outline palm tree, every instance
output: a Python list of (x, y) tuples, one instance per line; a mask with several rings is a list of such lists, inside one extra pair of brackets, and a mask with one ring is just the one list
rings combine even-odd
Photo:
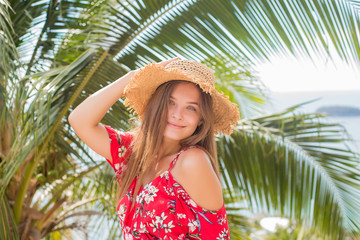
[[(315, 53), (325, 58), (331, 56), (329, 49), (334, 46), (337, 54), (354, 66), (359, 64), (358, 3), (354, 1), (282, 1), (168, 0), (69, 1), (47, 2), (31, 0), (1, 4), (1, 23), (0, 42), (2, 63), (0, 72), (1, 138), (1, 225), (6, 227), (0, 231), (1, 239), (10, 239), (13, 235), (26, 240), (30, 236), (45, 236), (49, 239), (58, 238), (58, 233), (67, 234), (69, 229), (81, 229), (87, 227), (69, 223), (70, 218), (98, 214), (92, 209), (101, 209), (109, 215), (111, 192), (107, 186), (111, 178), (108, 173), (98, 179), (97, 174), (108, 172), (71, 131), (66, 119), (69, 111), (91, 93), (122, 75), (128, 70), (140, 67), (151, 61), (158, 61), (176, 55), (201, 61), (214, 68), (218, 81), (217, 88), (229, 95), (231, 100), (238, 103), (243, 118), (232, 136), (218, 136), (219, 157), (226, 189), (225, 196), (233, 238), (248, 238), (246, 224), (240, 210), (245, 207), (253, 212), (264, 212), (286, 216), (315, 229), (325, 238), (340, 239), (346, 236), (355, 237), (360, 228), (358, 155), (342, 146), (347, 140), (340, 125), (326, 122), (326, 118), (316, 114), (299, 114), (295, 107), (273, 115), (264, 115), (262, 108), (265, 99), (264, 88), (254, 75), (253, 64), (276, 54), (311, 56)], [(129, 115), (120, 100), (106, 116), (104, 123), (126, 131)], [(108, 237), (118, 232), (114, 228)]]
[[(59, 232), (67, 235), (71, 229), (83, 229), (87, 227), (84, 221), (78, 222), (71, 219), (100, 214), (99, 209), (110, 209), (113, 204), (109, 201), (113, 196), (107, 185), (113, 179), (108, 169), (103, 167), (103, 161), (97, 161), (79, 141), (75, 140), (68, 124), (64, 120), (71, 105), (81, 100), (81, 87), (94, 77), (104, 82), (105, 78), (99, 76), (96, 70), (101, 64), (112, 60), (105, 57), (104, 51), (89, 50), (75, 59), (67, 58), (60, 59), (67, 64), (55, 61), (54, 48), (61, 46), (55, 42), (62, 39), (64, 34), (58, 26), (62, 23), (70, 24), (77, 21), (73, 16), (82, 4), (68, 4), (44, 3), (40, 1), (15, 1), (10, 5), (1, 3), (1, 54), (1, 77), (0, 88), (1, 122), (0, 127), (1, 139), (0, 143), (1, 201), (1, 224), (0, 239), (39, 239), (45, 236), (58, 239)], [(109, 118), (123, 120), (117, 122), (117, 127), (125, 129), (128, 114), (124, 111), (116, 112)], [(125, 72), (115, 63), (108, 72), (114, 71), (114, 76)], [(98, 85), (98, 81), (87, 83), (88, 90)], [(101, 218), (107, 218), (109, 214), (101, 214)], [(45, 24), (39, 30), (38, 22)], [(62, 29), (67, 31), (70, 26), (66, 25)]]

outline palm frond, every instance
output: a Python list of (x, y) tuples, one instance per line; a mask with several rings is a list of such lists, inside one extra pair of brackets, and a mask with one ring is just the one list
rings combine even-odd
[[(20, 119), (22, 122), (17, 123), (21, 132), (16, 132), (23, 138), (15, 138), (11, 150), (4, 160), (0, 163), (3, 175), (2, 176), (3, 185), (0, 192), (2, 193), (13, 175), (20, 165), (29, 154), (34, 147), (40, 145), (39, 143), (43, 141), (45, 135), (49, 139), (48, 131), (56, 131), (57, 124), (60, 124), (61, 120), (66, 113), (64, 109), (65, 105), (59, 105), (59, 99), (63, 99), (67, 97), (69, 93), (65, 91), (62, 84), (56, 85), (61, 78), (61, 75), (66, 73), (72, 70), (73, 75), (75, 75), (91, 60), (92, 52), (88, 52), (72, 66), (66, 69), (60, 70), (52, 70), (50, 74), (55, 74), (60, 76), (59, 78), (54, 78), (50, 84), (46, 84), (42, 86), (42, 91), (33, 90), (37, 91), (35, 96), (29, 91), (28, 96), (33, 99), (32, 103), (24, 110), (24, 119)], [(72, 75), (66, 77), (64, 81), (71, 79)], [(49, 72), (43, 75), (45, 76), (49, 76)], [(71, 85), (71, 81), (67, 84)], [(59, 89), (55, 89), (57, 85)], [(61, 117), (61, 112), (64, 112)], [(50, 104), (52, 104), (51, 108), (50, 110)], [(61, 90), (65, 92), (59, 92)]]
[[(89, 9), (93, 7), (91, 1), (69, 1), (65, 0), (59, 1), (44, 1), (38, 0), (20, 1), (16, 0), (11, 2), (11, 7), (14, 9), (11, 15), (13, 28), (15, 33), (12, 36), (20, 56), (21, 63), (18, 67), (22, 69), (21, 74), (28, 75), (36, 72), (48, 70), (51, 67), (59, 67), (58, 62), (55, 66), (54, 60), (58, 52), (63, 40), (69, 33), (69, 31), (80, 31), (84, 27), (78, 24), (78, 22), (84, 22), (85, 17), (79, 17), (82, 11)], [(76, 59), (73, 58), (64, 65), (69, 64)], [(76, 56), (80, 55), (79, 51)]]
[[(15, 64), (19, 57), (16, 48), (13, 38), (14, 30), (12, 26), (11, 17), (11, 12), (13, 11), (8, 1), (2, 1), (0, 4), (0, 60), (1, 64), (0, 69), (0, 83), (1, 93), (6, 87), (7, 80), (11, 81), (13, 80), (8, 77), (14, 74)], [(2, 102), (3, 97), (0, 96), (0, 101)]]
[(330, 2), (313, 0), (304, 2), (288, 1), (270, 1), (263, 0), (249, 1), (237, 1), (203, 0), (163, 1), (152, 0), (148, 1), (130, 1), (108, 2), (108, 13), (104, 12), (103, 16), (106, 20), (93, 31), (94, 36), (104, 36), (103, 40), (97, 44), (107, 49), (120, 62), (125, 62), (130, 69), (142, 66), (153, 60), (157, 60), (176, 55), (200, 61), (220, 54), (230, 59), (241, 67), (238, 63), (241, 59), (246, 59), (251, 62), (261, 61), (277, 54), (292, 54), (296, 56), (321, 56), (326, 59), (337, 54), (344, 60), (355, 65), (359, 64), (359, 20), (359, 6), (355, 1), (349, 0)]
[[(219, 48), (221, 39), (226, 39), (226, 45), (233, 44), (225, 32), (217, 33), (218, 28), (214, 29), (203, 27), (198, 29), (193, 21), (199, 21), (193, 14), (186, 11), (191, 9), (195, 14), (200, 9), (194, 2), (184, 1), (173, 2), (169, 1), (121, 1), (117, 2), (103, 1), (107, 9), (93, 8), (85, 13), (95, 17), (89, 19), (88, 24), (94, 28), (85, 29), (80, 34), (69, 35), (66, 41), (73, 42), (74, 46), (67, 45), (68, 49), (60, 52), (77, 51), (76, 41), (83, 41), (83, 33), (89, 31), (88, 42), (109, 50), (109, 54), (128, 69), (132, 69), (143, 66), (149, 62), (162, 60), (174, 55), (178, 55), (204, 62), (213, 69), (218, 77), (218, 86), (219, 90), (229, 94), (231, 100), (240, 104), (243, 117), (258, 115), (262, 110), (262, 104), (265, 98), (262, 91), (263, 87), (250, 68), (250, 63), (247, 57), (239, 53), (230, 47), (238, 49), (235, 45)], [(196, 27), (197, 33), (179, 32), (179, 28)], [(157, 42), (159, 37), (164, 37), (165, 45)], [(196, 38), (192, 45), (188, 44), (192, 38)], [(100, 11), (102, 18), (97, 17)], [(174, 18), (179, 19), (173, 23)], [(214, 21), (213, 17), (208, 21)], [(204, 37), (209, 39), (203, 41)], [(125, 53), (124, 58), (120, 56)], [(142, 44), (147, 40), (146, 45)]]
[(13, 212), (5, 196), (1, 196), (0, 207), (0, 224), (1, 226), (0, 231), (0, 235), (1, 239), (19, 239), (18, 230), (17, 232), (17, 227), (14, 221)]
[(241, 118), (244, 119), (263, 114), (265, 100), (267, 99), (264, 92), (265, 88), (258, 79), (250, 65), (245, 65), (240, 69), (232, 64), (230, 60), (219, 56), (218, 57), (207, 60), (204, 63), (214, 70), (216, 81), (215, 85), (217, 90), (224, 93), (225, 95), (229, 97), (229, 100), (237, 104), (239, 108)]
[(247, 207), (243, 207), (246, 205), (246, 199), (244, 195), (241, 191), (233, 190), (231, 194), (229, 194), (230, 189), (224, 189), (224, 193), (223, 195), (226, 208), (228, 222), (230, 233), (231, 238), (240, 239), (251, 239), (250, 236), (253, 231), (254, 226), (252, 224), (249, 220), (248, 214), (249, 210)]
[[(337, 124), (328, 123), (324, 122), (324, 117), (312, 114), (294, 114), (292, 109), (280, 113), (250, 120), (242, 121), (234, 134), (228, 137), (220, 137), (218, 142), (219, 154), (224, 170), (224, 178), (230, 188), (236, 188), (244, 192), (249, 200), (250, 205), (254, 211), (264, 211), (270, 214), (277, 214), (294, 218), (303, 221), (310, 226), (316, 226), (326, 236), (330, 236), (334, 238), (342, 237), (347, 231), (354, 235), (359, 229), (360, 223), (359, 200), (360, 172), (358, 167), (359, 157), (349, 149), (338, 147), (339, 143), (346, 142), (347, 138), (343, 136), (343, 128)], [(331, 145), (334, 141), (338, 143), (336, 147)]]

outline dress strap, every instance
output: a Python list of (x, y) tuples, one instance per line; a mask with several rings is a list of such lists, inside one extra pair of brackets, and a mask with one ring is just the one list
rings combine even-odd
[(177, 154), (170, 164), (168, 171), (170, 171), (176, 163), (177, 159), (179, 158), (180, 154), (188, 150), (189, 149), (193, 148), (197, 148), (205, 152), (206, 153), (201, 147), (193, 145), (194, 146), (190, 146), (183, 149), (177, 153)]

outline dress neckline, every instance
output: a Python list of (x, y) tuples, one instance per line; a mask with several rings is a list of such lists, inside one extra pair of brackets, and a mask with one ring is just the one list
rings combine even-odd
[(167, 170), (161, 173), (161, 174), (154, 178), (154, 179), (143, 186), (140, 187), (141, 190), (147, 189), (145, 188), (149, 185), (153, 185), (151, 184), (153, 183), (159, 178), (161, 178), (161, 176), (167, 173), (168, 175), (170, 172), (171, 171)]
[[(223, 201), (222, 207), (217, 210), (209, 210), (198, 205), (190, 196), (186, 191), (182, 185), (177, 181), (169, 170), (166, 170), (161, 174), (148, 183), (143, 187), (141, 185), (139, 193), (147, 189), (148, 185), (153, 185), (154, 182), (158, 183), (157, 184), (162, 180), (164, 179), (169, 180), (171, 179), (173, 182), (177, 183), (177, 187), (181, 188), (183, 190), (181, 191), (185, 198), (188, 199), (188, 203), (195, 209), (201, 212), (207, 211), (218, 212), (222, 211), (222, 210), (225, 206), (225, 201)], [(166, 174), (169, 177), (161, 177)]]
[(171, 161), (169, 166), (167, 170), (163, 172), (154, 178), (149, 182), (147, 184), (143, 185), (140, 186), (140, 189), (145, 189), (146, 186), (152, 183), (156, 180), (161, 176), (167, 172), (170, 173), (170, 171), (174, 166), (175, 165), (178, 158), (179, 158), (180, 154), (189, 149), (194, 148), (198, 148), (202, 150), (203, 150), (203, 149), (197, 146), (193, 145), (194, 146), (190, 146), (183, 149), (178, 152), (172, 161)]

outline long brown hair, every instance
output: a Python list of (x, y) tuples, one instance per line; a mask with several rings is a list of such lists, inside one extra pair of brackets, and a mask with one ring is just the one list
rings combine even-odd
[[(190, 83), (190, 82), (179, 80), (173, 80), (160, 85), (153, 94), (146, 107), (143, 120), (140, 126), (135, 129), (134, 134), (134, 139), (132, 143), (133, 152), (130, 157), (127, 167), (120, 180), (117, 190), (117, 203), (129, 188), (135, 177), (138, 176), (137, 184), (133, 193), (134, 198), (138, 192), (144, 176), (152, 167), (161, 147), (164, 133), (168, 119), (168, 105), (171, 94), (177, 84), (182, 83)], [(187, 138), (180, 141), (181, 149), (189, 146), (196, 145), (201, 147), (207, 152), (214, 170), (219, 178), (220, 178), (216, 147), (213, 130), (213, 126), (214, 118), (212, 106), (212, 100), (210, 95), (202, 91), (196, 84), (201, 94), (199, 106), (202, 122), (192, 135)], [(136, 199), (132, 199), (133, 203)]]

